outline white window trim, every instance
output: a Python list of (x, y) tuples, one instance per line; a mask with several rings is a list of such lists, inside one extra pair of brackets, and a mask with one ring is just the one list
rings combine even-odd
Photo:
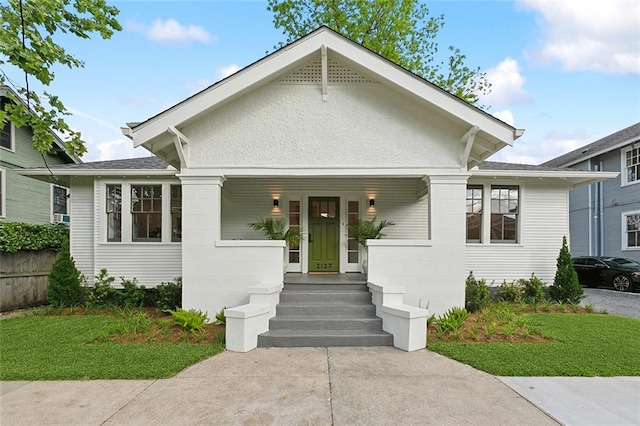
[(13, 122), (9, 122), (10, 126), (10, 148), (5, 148), (7, 147), (0, 146), (0, 149), (5, 151), (14, 152), (15, 154), (15, 138), (16, 130), (15, 126)]
[(626, 225), (627, 227), (627, 216), (634, 215), (640, 215), (640, 210), (633, 211), (629, 211), (621, 213), (621, 251), (640, 251), (640, 247), (630, 247), (627, 245), (628, 239)]
[[(515, 181), (483, 183), (483, 195), (482, 236), (483, 242), (479, 243), (466, 243), (475, 245), (514, 246), (523, 246), (523, 208), (525, 196), (525, 182)], [(518, 186), (518, 211), (516, 225), (516, 241), (503, 241), (491, 240), (491, 192), (492, 186)]]
[[(162, 180), (164, 181), (135, 180), (127, 181), (107, 179), (100, 181), (99, 193), (100, 223), (99, 237), (102, 244), (113, 245), (133, 244), (131, 245), (179, 245), (183, 242), (177, 242), (171, 241), (171, 218), (170, 199), (171, 193), (170, 189), (171, 185), (180, 185), (179, 182), (170, 181)], [(131, 210), (131, 185), (162, 185), (162, 228), (161, 241), (147, 242), (149, 241), (133, 241), (132, 234), (132, 224), (133, 220)], [(106, 227), (103, 225), (107, 223), (106, 204), (106, 189), (107, 185), (121, 185), (122, 197), (121, 241), (107, 241), (107, 234)]]
[(0, 208), (0, 218), (6, 218), (6, 208), (7, 210), (6, 201), (6, 184), (7, 176), (6, 169), (0, 167), (0, 184), (1, 196), (0, 203), (1, 201)]
[(620, 177), (621, 187), (629, 186), (630, 185), (640, 184), (640, 175), (635, 181), (629, 182), (627, 181), (626, 160), (626, 154), (635, 148), (640, 148), (637, 144), (633, 144), (628, 147), (621, 149), (621, 153), (620, 162), (621, 166), (620, 173)]

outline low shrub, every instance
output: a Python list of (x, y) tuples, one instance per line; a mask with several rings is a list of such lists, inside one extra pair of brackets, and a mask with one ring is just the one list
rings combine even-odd
[(123, 288), (120, 293), (120, 305), (127, 307), (142, 307), (144, 303), (145, 297), (145, 287), (142, 285), (138, 285), (136, 278), (130, 279), (126, 279), (123, 277), (121, 277), (121, 284)]
[(523, 287), (521, 281), (523, 280), (514, 281), (509, 283), (505, 280), (498, 288), (496, 293), (496, 297), (498, 301), (511, 302), (518, 302), (522, 299), (523, 293)]
[(102, 307), (113, 305), (117, 305), (119, 297), (118, 292), (112, 285), (116, 278), (108, 275), (107, 269), (102, 268), (99, 274), (95, 276), (93, 286), (86, 287), (85, 292), (85, 304), (93, 306)]
[(114, 306), (131, 307), (142, 307), (146, 298), (146, 288), (142, 285), (138, 285), (136, 278), (128, 279), (121, 277), (121, 281), (122, 289), (113, 288), (115, 278), (108, 275), (107, 269), (101, 268), (99, 275), (95, 276), (94, 285), (85, 288), (85, 305), (100, 307)]
[(530, 303), (537, 303), (542, 302), (546, 300), (545, 291), (546, 286), (544, 282), (538, 278), (532, 272), (531, 278), (527, 280), (523, 279), (521, 282), (523, 286), (523, 297)]
[(156, 306), (161, 310), (175, 310), (182, 307), (182, 282), (181, 277), (176, 277), (173, 282), (162, 283), (155, 288), (156, 296)]
[(467, 311), (474, 312), (478, 310), (488, 303), (489, 299), (489, 290), (485, 279), (476, 280), (471, 271), (465, 282), (465, 307)]

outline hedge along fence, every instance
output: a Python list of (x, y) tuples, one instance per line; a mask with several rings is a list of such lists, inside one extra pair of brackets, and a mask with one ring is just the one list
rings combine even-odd
[(0, 312), (23, 307), (40, 305), (47, 303), (47, 294), (48, 274), (64, 241), (69, 232), (65, 225), (37, 225), (13, 222), (0, 222)]

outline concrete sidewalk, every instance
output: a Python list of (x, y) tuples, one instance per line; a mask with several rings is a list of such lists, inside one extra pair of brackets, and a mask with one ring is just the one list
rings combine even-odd
[(408, 353), (389, 347), (337, 347), (333, 348), (273, 348), (257, 349), (246, 354), (225, 352), (193, 366), (168, 380), (1, 382), (0, 387), (0, 425), (62, 424), (69, 425), (129, 424), (288, 425), (465, 425), (495, 425), (502, 424), (535, 425), (556, 424), (554, 413), (547, 414), (495, 377), (426, 350)]

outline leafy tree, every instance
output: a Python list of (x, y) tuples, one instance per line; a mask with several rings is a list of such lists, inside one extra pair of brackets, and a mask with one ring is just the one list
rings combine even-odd
[[(0, 111), (0, 122), (4, 123), (7, 118), (19, 127), (28, 126), (33, 132), (33, 147), (41, 153), (46, 153), (51, 148), (54, 138), (50, 131), (55, 131), (68, 137), (67, 148), (70, 153), (79, 156), (86, 152), (86, 148), (79, 132), (72, 130), (64, 121), (63, 117), (69, 114), (59, 97), (45, 91), (41, 96), (29, 89), (29, 78), (34, 77), (44, 86), (50, 86), (55, 76), (53, 71), (54, 65), (63, 65), (72, 68), (84, 67), (84, 63), (70, 54), (60, 45), (54, 41), (54, 37), (59, 37), (63, 34), (69, 34), (86, 39), (96, 32), (104, 39), (110, 38), (114, 32), (122, 29), (116, 18), (119, 12), (117, 8), (107, 5), (105, 0), (10, 0), (0, 3), (0, 85), (10, 85), (25, 103), (21, 102), (12, 92), (5, 95), (13, 102), (7, 102), (4, 109)], [(24, 86), (10, 80), (5, 71), (6, 64), (10, 64), (22, 70), (25, 76)]]
[(81, 283), (81, 274), (76, 267), (73, 259), (70, 255), (68, 239), (66, 237), (61, 249), (52, 267), (49, 276), (49, 283), (47, 289), (48, 300), (51, 305), (59, 307), (66, 306), (75, 306), (81, 302), (81, 294), (82, 290)]
[(567, 302), (573, 304), (579, 303), (584, 296), (583, 289), (578, 280), (578, 276), (574, 268), (570, 253), (567, 244), (566, 236), (564, 236), (561, 249), (557, 261), (557, 268), (553, 284), (549, 289), (549, 294), (552, 299), (559, 302)]
[(489, 93), (491, 85), (479, 68), (473, 69), (465, 65), (466, 56), (457, 48), (450, 45), (448, 62), (437, 62), (438, 44), (436, 40), (438, 32), (444, 25), (444, 15), (432, 17), (426, 4), (418, 0), (268, 0), (268, 10), (273, 13), (273, 22), (276, 28), (282, 29), (289, 43), (301, 37), (322, 25), (326, 25), (367, 48), (434, 83), (458, 97), (472, 104), (477, 104), (479, 94)]

